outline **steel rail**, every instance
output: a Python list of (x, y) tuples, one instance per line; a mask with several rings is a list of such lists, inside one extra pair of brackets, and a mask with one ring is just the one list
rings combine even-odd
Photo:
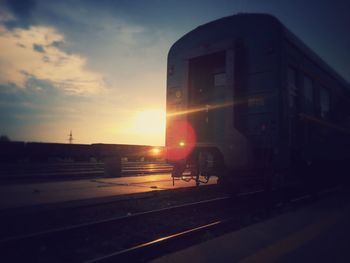
[(225, 220), (220, 220), (207, 224), (177, 233), (164, 237), (151, 241), (129, 248), (118, 251), (110, 254), (95, 258), (91, 260), (85, 261), (85, 263), (102, 263), (115, 262), (119, 262), (121, 256), (125, 257), (134, 253), (139, 253), (140, 249), (147, 249), (153, 246), (164, 245), (164, 242), (175, 241), (179, 239), (191, 237), (191, 235), (198, 234), (202, 232), (213, 230), (215, 228), (233, 220), (231, 219), (223, 219)]
[[(154, 257), (150, 256), (152, 253), (146, 250), (150, 250), (159, 251), (160, 246), (166, 246), (166, 243), (179, 241), (181, 239), (190, 238), (194, 235), (207, 232), (208, 231), (212, 231), (222, 226), (232, 223), (236, 221), (236, 217), (226, 218), (227, 219), (218, 220), (208, 224), (193, 228), (147, 242), (125, 249), (118, 251), (89, 260), (88, 260), (83, 263), (98, 263), (121, 262), (124, 258), (129, 260), (133, 259), (137, 262), (142, 262)], [(289, 200), (290, 203), (302, 202), (312, 198), (312, 195), (303, 195)], [(325, 195), (339, 190), (338, 186), (320, 191), (318, 194)], [(243, 196), (256, 194), (264, 192), (261, 190), (256, 190), (258, 191), (240, 193), (236, 196)], [(275, 204), (273, 208), (279, 208), (279, 204)]]
[(227, 196), (206, 200), (184, 204), (168, 207), (147, 211), (130, 214), (123, 216), (114, 217), (106, 219), (100, 220), (79, 224), (63, 227), (42, 231), (24, 235), (12, 236), (5, 238), (0, 240), (0, 246), (12, 242), (17, 242), (26, 240), (43, 238), (52, 235), (58, 234), (62, 234), (66, 232), (81, 230), (85, 228), (95, 227), (95, 226), (112, 223), (139, 217), (146, 216), (154, 215), (158, 213), (162, 213), (167, 212), (174, 211), (178, 209), (188, 208), (206, 204), (228, 200), (233, 197)]

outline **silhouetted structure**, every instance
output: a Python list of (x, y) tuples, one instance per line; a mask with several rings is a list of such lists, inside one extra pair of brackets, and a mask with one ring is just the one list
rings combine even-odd
[(0, 138), (0, 142), (9, 142), (10, 141), (9, 137), (5, 135), (1, 135)]
[(69, 144), (72, 144), (74, 139), (73, 138), (72, 131), (70, 131), (69, 137), (68, 142), (69, 140)]

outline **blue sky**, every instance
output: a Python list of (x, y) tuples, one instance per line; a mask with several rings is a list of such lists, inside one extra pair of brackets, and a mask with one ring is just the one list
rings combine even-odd
[(345, 0), (295, 1), (280, 0), (196, 1), (136, 0), (132, 1), (110, 0), (82, 0), (60, 1), (30, 0), (24, 1), (9, 0), (0, 2), (0, 134), (5, 134), (13, 140), (59, 142), (68, 142), (68, 135), (71, 129), (76, 143), (93, 143), (98, 142), (111, 143), (146, 144), (164, 145), (164, 122), (166, 75), (166, 58), (168, 50), (174, 41), (199, 25), (221, 17), (241, 12), (269, 13), (274, 15), (343, 76), (346, 80), (350, 80), (350, 29), (349, 3)]

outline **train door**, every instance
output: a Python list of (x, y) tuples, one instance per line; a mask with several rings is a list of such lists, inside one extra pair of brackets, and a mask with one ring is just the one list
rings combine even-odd
[(306, 149), (311, 146), (312, 149), (312, 143), (311, 138), (313, 126), (309, 120), (313, 118), (315, 114), (315, 90), (314, 83), (313, 79), (309, 76), (303, 73), (303, 83), (302, 88), (300, 94), (300, 111), (302, 114), (302, 121), (299, 121), (299, 143)]
[(194, 58), (189, 61), (189, 93), (188, 106), (190, 113), (188, 117), (189, 121), (196, 132), (196, 138), (198, 143), (205, 143), (216, 142), (220, 136), (220, 134), (223, 130), (224, 123), (222, 111), (220, 105), (225, 99), (226, 78), (225, 61), (225, 52), (223, 51), (203, 56)]
[(300, 126), (299, 116), (298, 115), (300, 111), (300, 103), (298, 94), (297, 81), (298, 81), (297, 76), (297, 71), (294, 67), (288, 66), (287, 79), (288, 98), (289, 110), (289, 133), (288, 131), (289, 137), (289, 143), (292, 149), (293, 148), (298, 147), (298, 145), (301, 141)]

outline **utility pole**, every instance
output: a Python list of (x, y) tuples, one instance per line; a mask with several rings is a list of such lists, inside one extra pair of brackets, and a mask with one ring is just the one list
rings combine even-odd
[(68, 141), (69, 139), (69, 144), (73, 144), (72, 143), (74, 139), (73, 138), (72, 131), (70, 131), (69, 137)]

